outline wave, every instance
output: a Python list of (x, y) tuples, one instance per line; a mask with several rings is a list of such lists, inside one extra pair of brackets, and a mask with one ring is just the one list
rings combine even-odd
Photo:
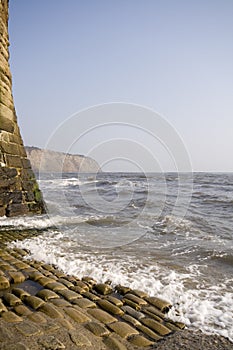
[[(57, 235), (44, 235), (25, 240), (24, 242), (15, 242), (14, 246), (28, 249), (31, 253), (30, 257), (34, 259), (54, 264), (66, 273), (80, 277), (84, 275), (89, 275), (102, 282), (108, 280), (112, 281), (113, 285), (121, 284), (130, 286), (131, 288), (142, 289), (152, 295), (159, 296), (168, 300), (174, 305), (169, 314), (172, 319), (183, 322), (190, 327), (194, 329), (201, 329), (206, 332), (211, 333), (216, 333), (233, 339), (233, 329), (232, 320), (230, 316), (233, 311), (233, 293), (225, 291), (221, 284), (217, 284), (209, 286), (203, 285), (202, 277), (197, 264), (193, 265), (187, 265), (186, 270), (182, 273), (170, 268), (167, 268), (157, 263), (153, 265), (141, 263), (136, 256), (122, 256), (120, 251), (114, 254), (111, 251), (108, 255), (105, 250), (99, 250), (95, 249), (90, 252), (84, 250), (79, 246), (74, 247), (77, 242), (72, 243), (72, 241), (66, 242), (63, 234)], [(69, 249), (73, 246), (73, 250)]]

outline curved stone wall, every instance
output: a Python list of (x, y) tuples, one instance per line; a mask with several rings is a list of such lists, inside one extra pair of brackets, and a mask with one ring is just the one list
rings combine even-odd
[(45, 211), (42, 197), (29, 161), (26, 154), (18, 125), (12, 94), (12, 81), (9, 63), (9, 58), (8, 17), (8, 0), (0, 0), (0, 216), (10, 216), (27, 214), (32, 213), (41, 213)]

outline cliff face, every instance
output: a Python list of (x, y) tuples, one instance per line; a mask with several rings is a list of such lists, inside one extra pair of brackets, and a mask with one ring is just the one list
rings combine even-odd
[(9, 216), (33, 213), (40, 213), (44, 212), (44, 204), (40, 192), (25, 151), (19, 128), (17, 124), (17, 119), (12, 94), (12, 82), (9, 64), (9, 53), (8, 48), (9, 44), (8, 35), (8, 0), (0, 0), (0, 216)]
[(32, 169), (36, 172), (48, 172), (71, 173), (84, 172), (95, 173), (101, 171), (98, 163), (94, 159), (80, 155), (74, 155), (58, 152), (47, 150), (43, 150), (39, 148), (35, 147), (25, 147), (29, 159), (31, 163)]

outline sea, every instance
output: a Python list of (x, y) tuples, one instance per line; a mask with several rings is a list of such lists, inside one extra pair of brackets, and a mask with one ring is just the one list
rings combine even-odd
[(183, 322), (191, 329), (199, 329), (208, 334), (218, 334), (233, 340), (233, 173), (106, 173), (95, 174), (39, 174), (39, 182), (49, 214), (32, 217), (0, 218), (1, 230), (35, 230), (36, 235), (23, 241), (14, 241), (11, 245), (28, 249), (30, 258), (54, 264), (66, 273), (78, 276), (92, 276), (99, 282), (111, 281), (113, 286), (119, 284), (142, 290), (171, 302), (173, 306), (168, 315), (174, 320)]

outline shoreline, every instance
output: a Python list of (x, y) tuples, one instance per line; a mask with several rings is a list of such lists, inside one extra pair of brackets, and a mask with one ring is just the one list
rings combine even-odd
[(171, 305), (165, 301), (148, 295), (142, 291), (134, 290), (121, 285), (114, 289), (107, 283), (98, 283), (93, 278), (85, 276), (81, 279), (67, 275), (58, 270), (55, 266), (32, 260), (25, 259), (28, 254), (27, 250), (16, 248), (8, 248), (7, 244), (15, 240), (23, 240), (28, 237), (40, 234), (37, 230), (24, 231), (8, 230), (0, 232), (0, 349), (25, 349), (35, 350), (50, 349), (116, 349), (120, 350), (149, 349), (168, 350), (179, 349), (212, 350), (223, 349), (228, 350), (232, 349), (233, 343), (226, 338), (216, 335), (207, 335), (201, 332), (187, 329), (184, 324), (167, 319), (166, 314)]

